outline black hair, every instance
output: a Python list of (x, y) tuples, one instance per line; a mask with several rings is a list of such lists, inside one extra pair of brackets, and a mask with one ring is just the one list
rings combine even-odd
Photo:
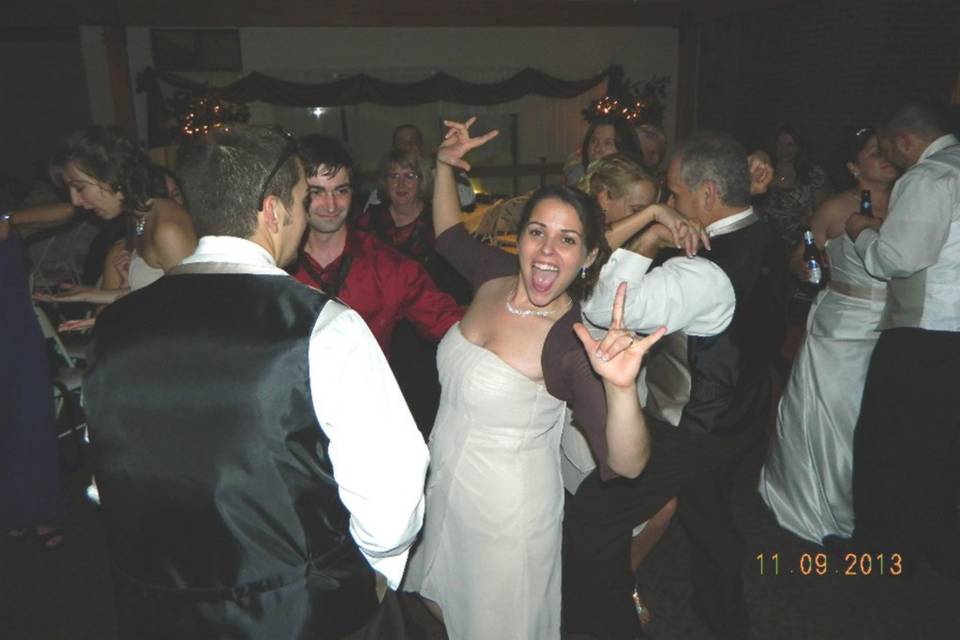
[(406, 129), (410, 129), (414, 130), (417, 134), (421, 148), (423, 144), (423, 135), (419, 128), (415, 125), (410, 123), (405, 123), (395, 127), (392, 133), (391, 140), (391, 145), (394, 145), (396, 138), (397, 133), (401, 130)]
[(614, 137), (617, 151), (642, 155), (636, 132), (623, 118), (608, 117), (598, 119), (592, 122), (586, 132), (581, 145), (581, 159), (582, 165), (585, 171), (590, 161), (589, 156), (590, 140), (597, 127), (603, 125), (610, 125), (614, 127)]
[(871, 138), (877, 134), (877, 130), (872, 126), (847, 127), (842, 136), (837, 155), (837, 166), (834, 171), (835, 175), (834, 179), (836, 184), (844, 188), (849, 188), (855, 185), (856, 181), (847, 167), (847, 163), (856, 163), (859, 155)]
[(881, 128), (883, 137), (889, 137), (898, 132), (911, 133), (925, 139), (935, 139), (945, 134), (950, 128), (947, 117), (942, 107), (930, 103), (918, 102), (912, 102), (902, 106), (886, 118)]
[(310, 177), (318, 175), (331, 176), (342, 170), (346, 171), (352, 181), (355, 174), (356, 168), (355, 161), (342, 141), (334, 137), (318, 134), (309, 134), (298, 139), (299, 154), (303, 162), (306, 176)]
[(164, 166), (157, 164), (151, 164), (148, 169), (150, 180), (150, 195), (154, 197), (168, 198), (173, 199), (175, 194), (171, 193), (167, 186), (166, 179), (171, 178), (182, 199), (184, 191), (179, 177), (176, 173)]
[[(277, 197), (288, 209), (293, 206), (293, 188), (300, 179), (301, 163), (295, 152), (295, 141), (270, 128), (247, 125), (230, 125), (213, 129), (203, 137), (183, 145), (177, 157), (177, 173), (181, 176), (185, 189), (184, 193), (198, 235), (224, 235), (247, 238), (253, 235), (257, 226), (257, 215), (261, 206), (260, 195)], [(271, 171), (282, 161), (275, 174), (265, 185)]]
[(112, 191), (122, 193), (123, 197), (122, 207), (125, 211), (142, 212), (149, 210), (147, 203), (153, 195), (150, 176), (150, 160), (140, 143), (115, 126), (92, 125), (69, 136), (63, 146), (50, 160), (48, 167), (51, 178), (58, 186), (64, 187), (64, 172), (68, 164), (73, 164), (82, 172), (107, 185)]
[(523, 234), (535, 207), (541, 202), (548, 199), (556, 199), (570, 206), (575, 210), (583, 228), (583, 239), (587, 255), (597, 249), (597, 256), (592, 265), (588, 267), (583, 278), (578, 275), (567, 289), (567, 293), (576, 301), (581, 301), (589, 296), (599, 279), (600, 271), (612, 253), (606, 239), (602, 212), (593, 197), (576, 188), (558, 185), (547, 185), (536, 190), (526, 202), (519, 221), (518, 235)]
[(797, 152), (794, 162), (794, 167), (797, 184), (805, 184), (809, 182), (815, 166), (810, 157), (810, 151), (807, 144), (806, 138), (793, 126), (789, 124), (781, 124), (774, 132), (768, 151), (775, 164), (777, 160), (777, 142), (781, 134), (786, 134), (792, 138), (797, 148)]

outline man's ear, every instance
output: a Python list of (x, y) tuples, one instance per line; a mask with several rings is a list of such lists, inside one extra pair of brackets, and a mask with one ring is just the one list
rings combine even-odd
[(264, 199), (264, 208), (257, 214), (262, 216), (262, 220), (265, 224), (267, 229), (274, 234), (279, 233), (282, 217), (282, 211), (278, 211), (282, 204), (277, 196), (269, 195)]
[(710, 211), (721, 204), (721, 195), (716, 183), (711, 180), (704, 180), (699, 186), (697, 190), (697, 196), (702, 199), (705, 211)]
[(910, 153), (916, 141), (915, 137), (907, 132), (899, 131), (894, 133), (893, 140), (895, 147), (895, 149), (903, 155), (910, 156)]

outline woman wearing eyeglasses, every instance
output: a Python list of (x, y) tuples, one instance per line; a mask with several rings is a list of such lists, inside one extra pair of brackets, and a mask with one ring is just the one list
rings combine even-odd
[[(848, 176), (849, 188), (823, 202), (809, 222), (817, 244), (830, 260), (831, 280), (812, 305), (806, 324), (806, 336), (795, 361), (778, 409), (777, 431), (761, 473), (760, 492), (782, 526), (801, 537), (819, 544), (826, 536), (849, 536), (853, 530), (852, 481), (852, 442), (870, 357), (879, 334), (876, 330), (886, 297), (886, 283), (870, 276), (844, 228), (847, 218), (858, 213), (862, 191), (870, 191), (874, 218), (885, 219), (890, 193), (898, 172), (882, 155), (874, 129), (868, 127), (850, 131), (843, 142), (841, 158)], [(805, 280), (801, 245), (793, 254), (790, 267), (801, 280)]]
[[(86, 302), (96, 304), (109, 304), (130, 291), (145, 287), (161, 277), (165, 272), (193, 253), (197, 243), (191, 220), (183, 206), (158, 190), (148, 157), (137, 142), (115, 127), (93, 126), (72, 135), (51, 162), (51, 172), (55, 180), (69, 191), (71, 205), (89, 210), (102, 219), (111, 220), (123, 216), (126, 223), (126, 241), (124, 247), (129, 253), (129, 261), (118, 258), (106, 262), (120, 265), (105, 269), (102, 287), (71, 286), (59, 294), (36, 294), (36, 299), (52, 302)], [(92, 325), (92, 319), (65, 324), (61, 329), (83, 329)]]

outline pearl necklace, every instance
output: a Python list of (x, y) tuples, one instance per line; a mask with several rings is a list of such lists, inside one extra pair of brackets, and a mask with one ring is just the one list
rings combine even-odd
[(550, 310), (520, 309), (514, 306), (509, 300), (516, 294), (517, 290), (515, 288), (506, 300), (506, 309), (510, 314), (521, 317), (548, 317), (562, 311), (565, 311), (572, 306), (572, 300), (562, 307)]

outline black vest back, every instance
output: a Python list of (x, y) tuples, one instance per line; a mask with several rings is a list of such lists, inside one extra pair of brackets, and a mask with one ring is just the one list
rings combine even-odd
[(121, 638), (337, 638), (362, 626), (377, 608), (373, 574), (349, 533), (349, 513), (340, 501), (327, 451), (328, 441), (317, 423), (309, 389), (308, 344), (313, 325), (328, 298), (288, 277), (247, 274), (188, 274), (168, 276), (112, 305), (97, 320), (93, 358), (84, 386), (98, 484), (107, 522), (117, 580)]
[[(769, 392), (768, 368), (774, 351), (783, 337), (782, 270), (771, 231), (765, 221), (759, 220), (745, 227), (711, 238), (712, 250), (699, 252), (700, 256), (717, 264), (729, 278), (734, 288), (736, 305), (731, 324), (717, 336), (703, 337), (686, 336), (687, 361), (690, 373), (690, 394), (681, 416), (679, 426), (696, 433), (729, 434), (741, 431), (751, 426), (765, 414)], [(662, 251), (653, 265), (658, 265), (678, 253)]]

